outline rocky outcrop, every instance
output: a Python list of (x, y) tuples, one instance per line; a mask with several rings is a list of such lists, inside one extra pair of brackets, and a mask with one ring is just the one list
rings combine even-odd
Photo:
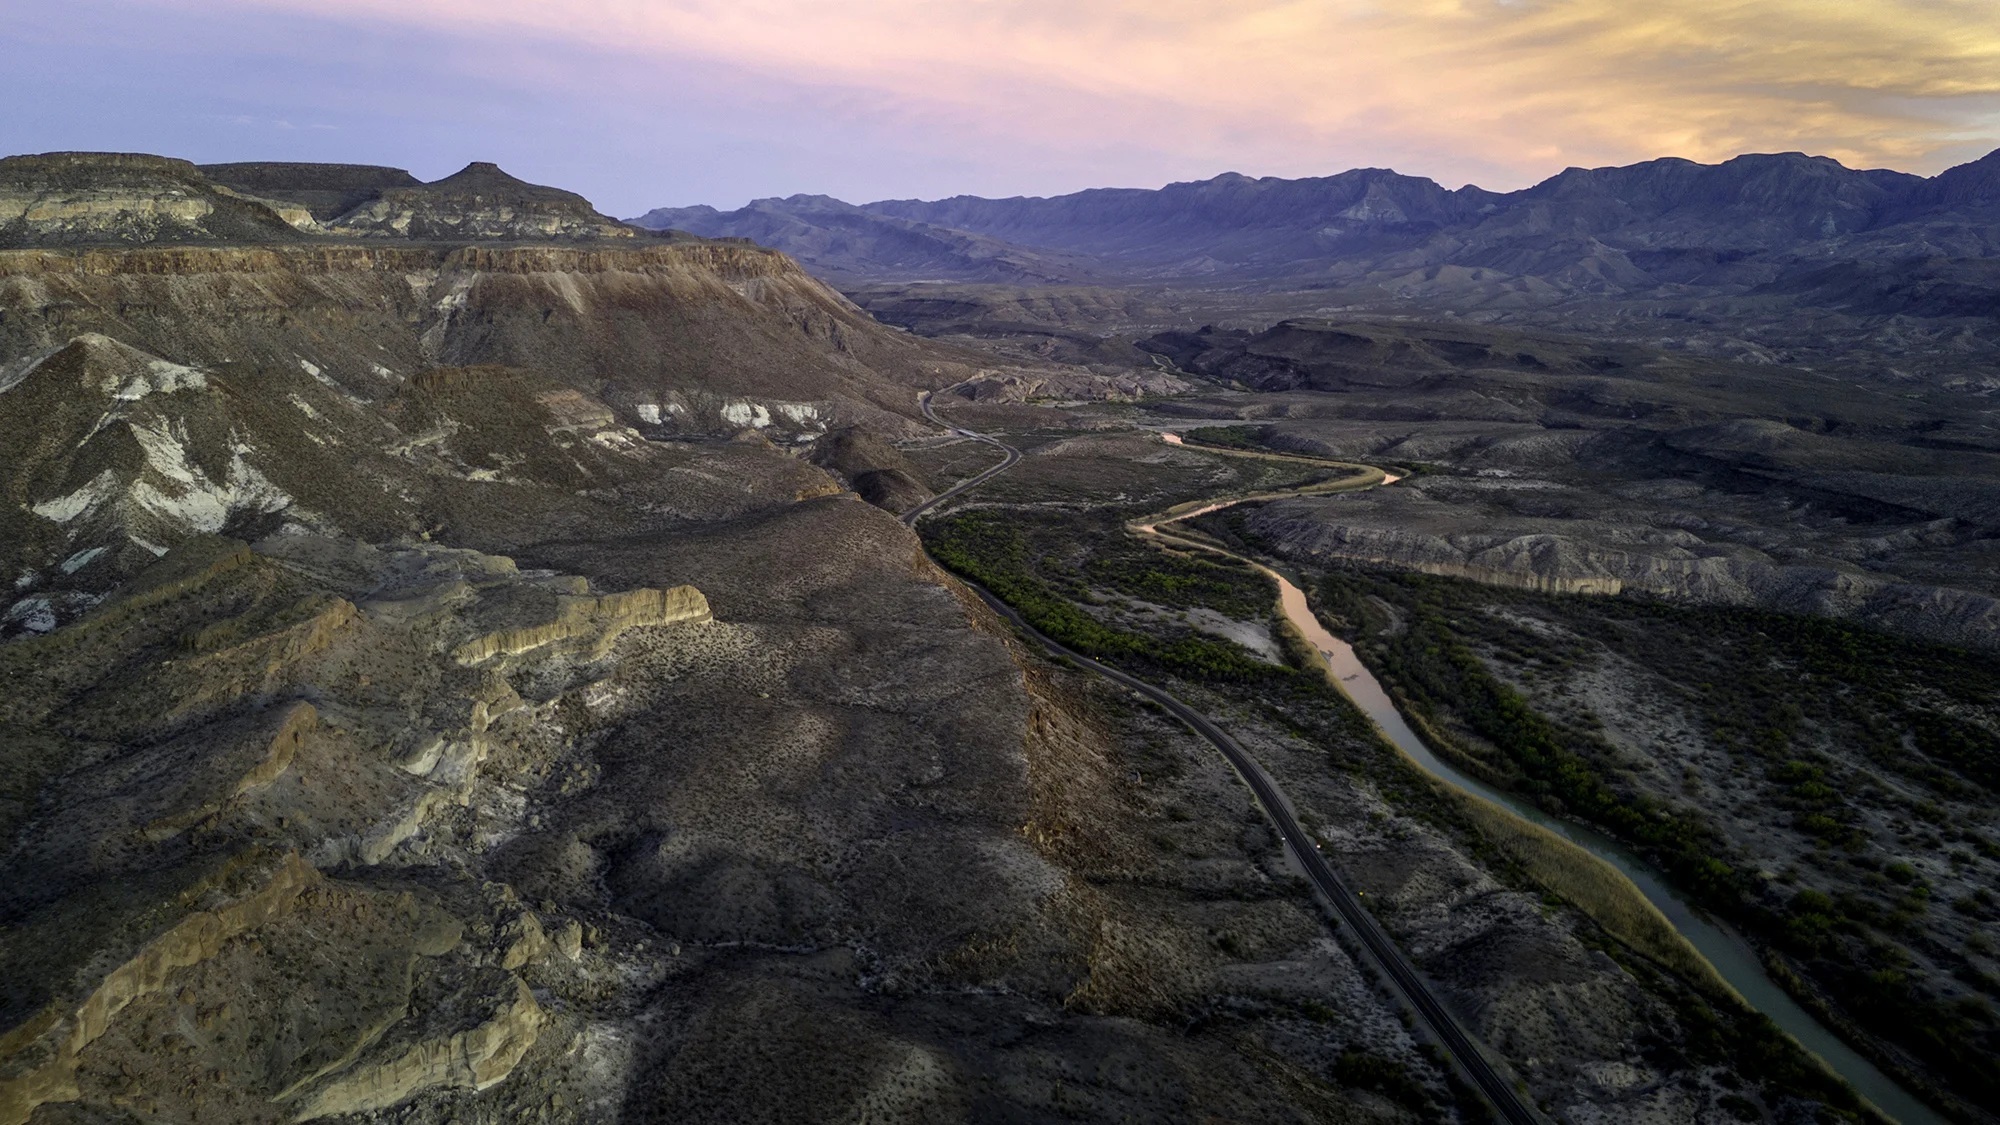
[(700, 591), (689, 585), (665, 590), (644, 589), (599, 597), (560, 596), (553, 619), (487, 634), (462, 643), (453, 652), (454, 659), (464, 665), (478, 665), (499, 657), (518, 655), (548, 646), (586, 641), (585, 649), (592, 658), (600, 658), (626, 629), (713, 620), (708, 604)]
[(190, 793), (173, 793), (166, 802), (179, 807), (147, 823), (142, 830), (147, 839), (158, 840), (173, 836), (224, 812), (233, 802), (274, 783), (289, 768), (307, 739), (318, 732), (321, 717), (312, 704), (300, 701), (282, 709), (267, 740), (261, 738), (250, 744), (247, 762), (240, 754), (213, 759), (190, 780)]
[(262, 869), (255, 874), (230, 873), (248, 886), (222, 905), (190, 914), (109, 971), (72, 1006), (59, 1003), (0, 1035), (0, 1125), (24, 1125), (41, 1103), (74, 1101), (81, 1096), (76, 1077), (80, 1054), (109, 1030), (111, 1024), (128, 1006), (167, 987), (176, 973), (217, 956), (224, 944), (289, 912), (318, 876), (295, 852), (270, 860), (248, 860)]
[(469, 1028), (414, 1043), (395, 1057), (358, 1066), (319, 1087), (301, 1102), (293, 1120), (301, 1122), (331, 1116), (371, 1112), (398, 1105), (420, 1091), (439, 1089), (485, 1090), (506, 1078), (536, 1041), (547, 1018), (524, 982), (512, 977), (511, 993), (493, 1007), (485, 1019)]
[(299, 240), (302, 234), (272, 206), (209, 183), (188, 161), (136, 154), (54, 153), (0, 158), (0, 247), (175, 241), (219, 242), (223, 241), (282, 242)]
[(597, 239), (631, 239), (638, 231), (597, 213), (583, 197), (567, 191), (530, 184), (510, 176), (491, 163), (475, 162), (452, 176), (429, 184), (384, 187), (377, 196), (328, 221), (328, 229), (334, 233), (431, 241), (451, 241), (469, 239), (523, 241)]

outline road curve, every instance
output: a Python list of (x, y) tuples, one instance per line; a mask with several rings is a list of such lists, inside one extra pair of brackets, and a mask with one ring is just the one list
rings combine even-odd
[[(1216, 748), (1245, 783), (1317, 893), (1359, 938), (1370, 956), (1457, 1066), (1460, 1072), (1508, 1125), (1547, 1125), (1544, 1118), (1503, 1075), (1472, 1036), (1461, 1027), (1345, 881), (1324, 858), (1312, 838), (1298, 822), (1285, 795), (1253, 756), (1209, 717), (1160, 688), (1075, 651), (1036, 630), (1012, 608), (978, 584), (964, 581), (994, 611), (1047, 651), (1097, 673), (1161, 706)], [(993, 477), (1019, 461), (1020, 453), (997, 439), (944, 423), (932, 413), (928, 393), (921, 402), (927, 418), (960, 434), (1007, 450), (1006, 461), (905, 513), (903, 521), (911, 526), (924, 511)]]
[(1016, 464), (1023, 456), (1018, 450), (990, 436), (961, 428), (944, 421), (933, 412), (931, 401), (932, 393), (926, 392), (920, 396), (920, 406), (926, 418), (958, 435), (994, 446), (1004, 452), (1006, 458), (1002, 462), (921, 503), (904, 514), (901, 518), (906, 525), (913, 526), (922, 515), (936, 506), (986, 482)]

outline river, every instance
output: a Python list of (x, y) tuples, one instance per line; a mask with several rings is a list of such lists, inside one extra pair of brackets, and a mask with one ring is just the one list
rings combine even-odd
[[(1619, 870), (1677, 928), (1747, 1002), (1816, 1055), (1880, 1111), (1903, 1125), (1947, 1125), (1946, 1121), (1819, 1022), (1769, 977), (1753, 950), (1739, 935), (1706, 917), (1645, 862), (1613, 839), (1580, 825), (1548, 815), (1538, 807), (1484, 783), (1441, 760), (1409, 726), (1384, 689), (1347, 643), (1330, 633), (1311, 610), (1305, 594), (1287, 578), (1265, 566), (1217, 548), (1205, 548), (1253, 566), (1277, 584), (1283, 612), (1325, 659), (1344, 692), (1406, 756), (1439, 780), (1563, 836)], [(1162, 524), (1178, 522), (1240, 503), (1227, 500), (1158, 521)], [(1141, 533), (1159, 535), (1156, 524), (1134, 526)], [(1387, 476), (1384, 485), (1399, 478)]]

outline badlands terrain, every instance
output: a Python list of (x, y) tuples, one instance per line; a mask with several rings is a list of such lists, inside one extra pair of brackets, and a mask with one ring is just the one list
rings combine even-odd
[[(1269, 582), (1242, 566), (1139, 542), (1124, 525), (1184, 501), (1309, 490), (1197, 520), (1194, 533), (1288, 568), (1454, 762), (1626, 841), (1748, 937), (1822, 1018), (1947, 1117), (1992, 1119), (1996, 914), (1994, 452), (1981, 216), (1989, 180), (1832, 173), (1833, 222), (1761, 221), (1769, 195), (1715, 187), (1767, 245), (1684, 281), (1718, 224), (1673, 220), (1678, 258), (1609, 291), (1535, 258), (1412, 266), (1473, 289), (1323, 288), (1338, 263), (1234, 273), (1188, 262), (1269, 261), (1289, 227), (1204, 249), (1196, 229), (1024, 239), (1089, 217), (1006, 218), (976, 202), (787, 212), (784, 227), (720, 229), (678, 214), (630, 225), (484, 164), (428, 185), (394, 169), (57, 154), (0, 160), (0, 571), (13, 585), (0, 621), (0, 1122), (1100, 1120), (1482, 1121), (1492, 1112), (1358, 943), (1322, 909), (1249, 792), (1211, 746), (1158, 707), (1012, 630), (962, 579), (996, 590), (1032, 624), (1201, 708), (1258, 757), (1339, 872), (1534, 1114), (1571, 1123), (1873, 1120), (1879, 1113), (1739, 999), (1624, 886), (1579, 853), (1437, 783), (1384, 743), (1274, 617)], [(1806, 236), (1867, 248), (1918, 229), (1935, 254), (1868, 258), (1884, 292), (1949, 296), (1877, 312), (1800, 282)], [(1348, 234), (1385, 257), (1437, 244), (1505, 197), (1450, 195), (1434, 216), (1373, 188)], [(948, 425), (999, 435), (1022, 460), (909, 527), (898, 516), (1001, 460)], [(1410, 474), (1390, 488), (1311, 496), (1345, 460)], [(843, 269), (856, 229), (920, 249)], [(1619, 329), (1647, 301), (1674, 339)]]
[[(1456, 189), (1378, 169), (1307, 180), (1240, 177), (1038, 199), (845, 202), (802, 195), (736, 209), (662, 208), (635, 223), (751, 238), (788, 250), (883, 321), (1016, 362), (1049, 361), (1128, 381), (1129, 406), (1089, 405), (1064, 387), (1018, 378), (957, 392), (982, 404), (953, 413), (968, 426), (1017, 434), (1139, 425), (1237, 447), (1371, 463), (1407, 476), (1393, 488), (1246, 505), (1197, 523), (1216, 542), (1292, 568), (1442, 754), (1474, 775), (1639, 849), (1685, 894), (1747, 934), (1775, 980), (1912, 1089), (1957, 1115), (1991, 1116), (1997, 965), (1992, 950), (1996, 716), (1996, 315), (2000, 315), (2000, 152), (1926, 179), (1791, 153), (1567, 171), (1519, 193)], [(1039, 497), (999, 479), (980, 495), (1038, 520), (1092, 502), (1073, 484)], [(1090, 608), (1107, 592), (1058, 568), (1041, 577)], [(1103, 466), (1091, 479), (1114, 497), (1140, 494), (1132, 473)], [(1184, 624), (1221, 626), (1198, 605)]]

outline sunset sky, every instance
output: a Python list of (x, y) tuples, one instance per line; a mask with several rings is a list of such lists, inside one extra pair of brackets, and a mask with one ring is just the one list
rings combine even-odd
[(1368, 165), (1497, 189), (1518, 188), (1571, 165), (1620, 164), (1667, 154), (1712, 161), (1747, 151), (1805, 150), (1851, 163), (1929, 173), (2000, 147), (2000, 0), (721, 0), (0, 0), (0, 151), (149, 150), (201, 160), (293, 159), (387, 163), (432, 179), (487, 158), (526, 178), (580, 190), (614, 215), (700, 202), (732, 207), (757, 196), (819, 191), (856, 201), (906, 196), (1052, 194), (1093, 186), (1148, 186), (1228, 172), (1307, 177)]

